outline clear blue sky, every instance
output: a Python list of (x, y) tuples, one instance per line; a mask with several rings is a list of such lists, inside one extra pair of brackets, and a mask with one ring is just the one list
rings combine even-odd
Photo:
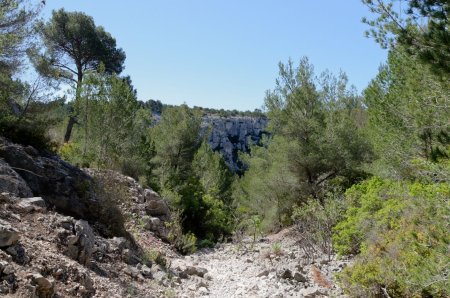
[(351, 82), (361, 91), (376, 74), (380, 63), (385, 61), (387, 53), (372, 40), (364, 37), (364, 32), (367, 26), (361, 23), (361, 17), (369, 15), (366, 7), (358, 0), (324, 0), (320, 1), (306, 0), (176, 0), (121, 0), (48, 0), (42, 16), (47, 19), (51, 16), (51, 10), (63, 7), (68, 11), (81, 11), (93, 16), (97, 25), (101, 25), (116, 38), (118, 46), (124, 49), (127, 56), (124, 73), (131, 76), (140, 100), (159, 99), (164, 103), (196, 105), (206, 107), (245, 110), (251, 110), (262, 107), (265, 90), (272, 89), (278, 73), (277, 66), (279, 61), (287, 61), (290, 57), (296, 62), (303, 56), (308, 56), (318, 72), (328, 69), (336, 73), (341, 69), (347, 73)]

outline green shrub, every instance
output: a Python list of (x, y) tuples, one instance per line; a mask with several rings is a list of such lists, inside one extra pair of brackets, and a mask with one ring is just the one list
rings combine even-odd
[(330, 258), (333, 252), (332, 237), (333, 228), (341, 218), (344, 210), (344, 203), (342, 198), (337, 195), (330, 195), (323, 201), (323, 205), (316, 199), (310, 199), (305, 203), (294, 208), (292, 218), (295, 223), (296, 229), (299, 234), (300, 239), (299, 244), (308, 257), (314, 259), (316, 254), (325, 254)]
[(203, 239), (199, 241), (197, 246), (200, 248), (205, 248), (210, 247), (208, 248), (214, 247), (214, 242), (208, 239)]
[(183, 235), (182, 234), (181, 242), (179, 246), (180, 251), (185, 254), (190, 254), (195, 253), (197, 248), (196, 245), (197, 240), (196, 236), (192, 233), (188, 233)]
[(280, 256), (284, 254), (283, 253), (282, 247), (280, 242), (276, 242), (271, 245), (271, 247), (272, 253), (276, 255), (276, 256)]
[(206, 211), (203, 224), (205, 232), (207, 239), (212, 241), (216, 241), (225, 235), (230, 235), (232, 230), (232, 219), (223, 201), (212, 196), (208, 194), (202, 197), (202, 201)]
[(374, 178), (348, 189), (346, 197), (349, 206), (342, 221), (336, 226), (333, 241), (340, 255), (357, 253), (354, 264), (346, 268), (337, 278), (349, 294), (356, 297), (368, 296), (372, 297), (386, 293), (392, 297), (448, 297), (450, 293), (450, 286), (448, 278), (450, 257), (449, 256), (450, 239), (448, 235), (450, 209), (449, 211), (450, 185), (446, 183), (427, 184), (389, 181)]
[(58, 153), (62, 159), (72, 164), (77, 166), (81, 166), (83, 162), (82, 154), (82, 150), (79, 143), (72, 142), (68, 142), (64, 144), (59, 148)]
[(94, 182), (92, 186), (89, 186), (95, 193), (98, 203), (94, 205), (93, 209), (97, 215), (98, 224), (97, 222), (96, 227), (101, 233), (101, 234), (107, 237), (119, 236), (129, 238), (131, 238), (125, 227), (125, 221), (129, 218), (125, 218), (124, 214), (122, 211), (121, 206), (130, 206), (132, 199), (128, 191), (128, 186), (122, 183), (118, 183), (114, 172), (105, 171), (97, 174), (94, 178)]
[(38, 149), (45, 150), (54, 151), (56, 144), (52, 142), (50, 138), (47, 133), (49, 127), (42, 121), (33, 121), (26, 119), (19, 120), (12, 116), (6, 116), (4, 117), (0, 117), (0, 135), (6, 138), (15, 143), (21, 144), (26, 146), (30, 145)]
[(165, 255), (159, 251), (151, 249), (147, 249), (149, 250), (145, 250), (142, 257), (145, 263), (152, 262), (163, 267), (163, 268), (167, 268), (169, 263)]
[(175, 249), (176, 249), (181, 253), (186, 255), (194, 253), (196, 250), (196, 245), (197, 239), (194, 234), (189, 232), (185, 234), (183, 232), (180, 220), (180, 212), (174, 211), (171, 215), (171, 220), (165, 223), (166, 227), (168, 230), (168, 239)]

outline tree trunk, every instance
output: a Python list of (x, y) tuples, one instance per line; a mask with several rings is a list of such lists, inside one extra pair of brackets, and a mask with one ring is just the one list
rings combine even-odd
[(69, 120), (66, 128), (66, 132), (64, 138), (64, 143), (65, 143), (69, 142), (74, 124), (78, 123), (77, 122), (77, 120), (76, 116), (72, 115), (70, 117), (69, 115)]
[[(76, 115), (71, 115), (69, 116), (69, 120), (67, 125), (65, 134), (64, 139), (64, 143), (66, 143), (70, 141), (71, 136), (73, 127), (77, 122), (77, 115), (75, 114)], [(76, 92), (76, 96), (75, 100), (78, 100), (80, 96), (82, 83), (83, 75), (82, 66), (78, 64), (77, 65), (77, 81)]]

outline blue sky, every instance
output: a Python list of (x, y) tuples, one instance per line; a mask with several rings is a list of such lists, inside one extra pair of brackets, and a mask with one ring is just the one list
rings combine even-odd
[(43, 13), (44, 18), (50, 18), (52, 10), (63, 7), (68, 11), (81, 11), (93, 17), (97, 25), (101, 25), (116, 38), (118, 46), (124, 49), (127, 56), (124, 73), (131, 76), (140, 100), (159, 99), (164, 103), (175, 104), (186, 103), (190, 106), (196, 106), (244, 110), (251, 110), (262, 107), (265, 90), (274, 88), (279, 61), (286, 62), (290, 57), (296, 62), (303, 56), (308, 56), (318, 72), (328, 69), (336, 73), (341, 69), (348, 74), (350, 82), (361, 91), (377, 73), (379, 65), (385, 61), (387, 53), (372, 40), (363, 36), (367, 26), (361, 23), (361, 17), (369, 15), (366, 7), (358, 0), (324, 0), (320, 1), (304, 0), (188, 0), (130, 0), (126, 1), (110, 0), (47, 0)]

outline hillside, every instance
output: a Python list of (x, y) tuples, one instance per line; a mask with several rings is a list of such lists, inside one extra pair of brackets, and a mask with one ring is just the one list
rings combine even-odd
[[(171, 4), (166, 1), (135, 1), (125, 4), (112, 1), (58, 1), (5, 0), (0, 2), (0, 297), (56, 298), (61, 297), (296, 297), (450, 298), (450, 34), (449, 30), (450, 0), (361, 0), (360, 6), (342, 1), (265, 1), (256, 8), (245, 1)], [(375, 51), (362, 37), (363, 32), (382, 48)], [(177, 105), (145, 99), (159, 97)], [(276, 63), (276, 57), (294, 57)], [(238, 111), (258, 106), (262, 109)]]
[(171, 234), (164, 222), (170, 221), (170, 212), (164, 200), (154, 191), (140, 187), (134, 179), (111, 171), (80, 170), (60, 160), (58, 156), (47, 154), (29, 146), (25, 147), (10, 142), (2, 138), (0, 142), (0, 190), (0, 278), (2, 282), (0, 294), (13, 297), (198, 297), (221, 297), (225, 291), (233, 297), (264, 296), (277, 297), (296, 296), (315, 297), (333, 292), (340, 295), (341, 291), (332, 282), (332, 272), (340, 271), (346, 263), (318, 255), (310, 259), (303, 254), (296, 243), (294, 229), (253, 242), (250, 238), (237, 239), (235, 243), (221, 244), (184, 258), (165, 242)]

